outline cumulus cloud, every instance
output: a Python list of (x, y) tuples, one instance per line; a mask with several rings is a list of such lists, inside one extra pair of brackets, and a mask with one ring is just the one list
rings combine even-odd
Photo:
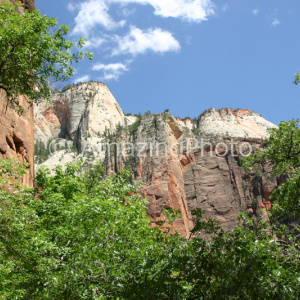
[(161, 53), (172, 51), (179, 51), (181, 47), (178, 41), (174, 38), (170, 32), (163, 30), (159, 28), (153, 29), (149, 29), (144, 31), (131, 25), (130, 31), (125, 37), (115, 36), (114, 38), (117, 43), (117, 48), (113, 49), (112, 55), (129, 54), (135, 55), (139, 54), (143, 54), (150, 51)]
[[(212, 0), (75, 0), (71, 0), (68, 6), (69, 10), (76, 13), (74, 30), (72, 30), (71, 34), (85, 37), (87, 41), (84, 48), (101, 48), (105, 43), (106, 51), (110, 51), (112, 56), (121, 55), (129, 55), (135, 58), (137, 55), (152, 52), (156, 53), (177, 52), (181, 49), (180, 43), (169, 31), (158, 28), (140, 29), (134, 26), (130, 26), (127, 34), (121, 34), (116, 30), (125, 26), (128, 18), (135, 13), (139, 5), (147, 6), (152, 6), (154, 15), (165, 18), (175, 18), (191, 22), (198, 23), (206, 20), (209, 16), (214, 14), (214, 6)], [(130, 60), (123, 63), (109, 63), (105, 64), (101, 63), (95, 64), (92, 69), (103, 74), (102, 80), (117, 80), (124, 73), (129, 71)], [(76, 82), (89, 80), (89, 76), (87, 75), (75, 80)], [(114, 15), (110, 10), (112, 7), (116, 9)], [(115, 31), (113, 35), (102, 30), (111, 31)]]
[(144, 5), (151, 5), (154, 9), (154, 13), (159, 16), (164, 17), (170, 17), (179, 18), (194, 22), (200, 22), (206, 20), (208, 16), (214, 13), (212, 0), (105, 0), (109, 3), (119, 3), (123, 4), (134, 3)]
[(252, 12), (253, 15), (256, 16), (258, 15), (260, 11), (258, 10), (260, 9), (253, 9)]
[(75, 84), (79, 82), (86, 82), (90, 80), (90, 76), (89, 75), (85, 75), (85, 76), (80, 77), (74, 80), (74, 82)]
[(109, 7), (105, 1), (94, 0), (86, 1), (75, 7), (71, 5), (69, 8), (70, 10), (79, 9), (79, 11), (75, 19), (75, 26), (71, 34), (77, 34), (82, 35), (86, 37), (90, 34), (92, 29), (97, 25), (101, 25), (107, 29), (107, 30), (111, 30), (126, 25), (124, 20), (117, 22), (113, 20), (109, 13)]
[(87, 40), (86, 41), (84, 45), (84, 48), (89, 48), (89, 49), (101, 47), (100, 46), (107, 42), (106, 38), (102, 37), (93, 37)]
[(119, 76), (123, 74), (124, 72), (128, 71), (128, 67), (125, 64), (121, 63), (116, 63), (104, 64), (100, 63), (93, 66), (93, 68), (94, 71), (102, 71), (103, 73), (103, 77), (102, 75), (101, 80), (118, 80)]
[(276, 18), (274, 18), (271, 25), (274, 27), (277, 27), (280, 23), (280, 21)]
[(112, 4), (119, 4), (123, 8), (124, 16), (132, 14), (132, 10), (126, 10), (126, 5), (130, 4), (151, 5), (154, 9), (154, 14), (165, 18), (170, 17), (183, 19), (192, 22), (200, 22), (206, 20), (208, 16), (214, 14), (213, 5), (212, 0), (100, 0), (87, 0), (79, 4), (75, 4), (69, 3), (68, 8), (72, 11), (79, 10), (79, 11), (75, 19), (75, 27), (71, 33), (74, 34), (82, 35), (86, 37), (89, 35), (90, 31), (98, 25), (102, 25), (106, 30), (112, 30), (125, 25), (125, 20), (115, 21), (109, 13), (109, 9)]

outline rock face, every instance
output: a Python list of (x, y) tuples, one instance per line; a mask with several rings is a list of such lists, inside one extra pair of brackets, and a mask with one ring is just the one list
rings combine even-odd
[[(30, 187), (33, 185), (34, 169), (34, 133), (33, 129), (34, 123), (32, 101), (25, 97), (20, 97), (19, 100), (20, 105), (24, 108), (25, 112), (23, 115), (19, 116), (15, 110), (9, 106), (7, 107), (5, 92), (0, 89), (0, 159), (7, 158), (17, 158), (23, 163), (29, 163), (29, 167), (23, 179), (23, 184)], [(34, 0), (21, 0), (22, 6), (27, 9), (33, 10), (35, 6)], [(11, 4), (16, 2), (14, 0), (10, 0)], [(4, 2), (6, 0), (0, 0), (0, 2)]]
[(266, 120), (260, 115), (250, 110), (242, 109), (233, 110), (229, 108), (217, 110), (213, 108), (206, 111), (200, 115), (199, 121), (199, 125), (200, 131), (203, 135), (218, 136), (223, 136), (245, 138), (249, 137), (254, 138), (264, 139), (266, 136), (266, 132), (267, 128), (271, 128), (275, 125)]
[(0, 2), (4, 2), (5, 1), (9, 2), (13, 4), (16, 2), (20, 2), (21, 3), (23, 8), (26, 9), (27, 9), (31, 11), (35, 9), (35, 1), (33, 0), (0, 0)]
[[(277, 185), (277, 179), (271, 176), (262, 177), (258, 174), (248, 174), (240, 166), (241, 157), (250, 153), (260, 146), (263, 140), (269, 136), (267, 128), (276, 127), (257, 113), (243, 109), (233, 110), (229, 108), (219, 110), (211, 109), (201, 114), (196, 122), (189, 119), (182, 120), (166, 113), (136, 117), (125, 117), (118, 104), (104, 84), (92, 82), (79, 85), (63, 93), (58, 93), (54, 98), (52, 106), (43, 103), (37, 107), (35, 131), (37, 139), (46, 139), (60, 137), (67, 137), (77, 143), (80, 152), (90, 156), (89, 162), (102, 161), (108, 174), (124, 168), (131, 170), (135, 178), (144, 181), (143, 192), (149, 202), (148, 213), (154, 225), (165, 218), (164, 211), (170, 209), (177, 209), (181, 212), (182, 218), (174, 222), (174, 227), (185, 236), (189, 236), (189, 232), (193, 227), (193, 210), (201, 208), (207, 216), (220, 220), (224, 229), (229, 230), (236, 226), (238, 213), (243, 210), (247, 210), (255, 216), (261, 208), (267, 211), (270, 207), (269, 195)], [(43, 164), (50, 167), (56, 164), (75, 160), (79, 157), (59, 151)], [(89, 150), (86, 154), (86, 143)]]
[(80, 143), (80, 138), (95, 137), (99, 137), (106, 132), (113, 133), (118, 125), (123, 126), (132, 124), (135, 120), (135, 117), (125, 117), (123, 112), (119, 105), (111, 93), (106, 85), (100, 82), (90, 82), (74, 86), (66, 91), (54, 94), (51, 103), (43, 102), (35, 107), (35, 139), (46, 141), (50, 139), (62, 137), (67, 137)]
[[(126, 143), (131, 142), (136, 150), (133, 158), (124, 156), (124, 151), (120, 150), (121, 155), (116, 158), (115, 150), (111, 152), (105, 163), (108, 171), (115, 171), (122, 167), (131, 168), (136, 178), (143, 180), (145, 197), (150, 200), (148, 212), (154, 224), (164, 218), (163, 210), (171, 208), (179, 209), (183, 218), (174, 222), (175, 229), (187, 237), (193, 226), (193, 221), (192, 211), (198, 208), (202, 209), (205, 215), (221, 221), (222, 227), (227, 230), (233, 229), (237, 224), (237, 215), (243, 210), (247, 210), (252, 214), (257, 214), (260, 208), (267, 210), (271, 205), (269, 199), (270, 193), (277, 185), (277, 179), (273, 177), (264, 178), (254, 174), (247, 174), (239, 164), (241, 157), (249, 153), (259, 147), (262, 140), (257, 138), (256, 132), (246, 138), (237, 134), (234, 139), (229, 138), (226, 132), (213, 136), (211, 131), (206, 131), (201, 125), (202, 121), (209, 128), (215, 126), (204, 119), (203, 115), (199, 117), (198, 130), (194, 133), (175, 118), (168, 113), (143, 117), (137, 130), (132, 134), (126, 133), (119, 138), (117, 143), (124, 149)], [(264, 127), (260, 127), (261, 138), (265, 138), (269, 135)], [(145, 145), (144, 151), (139, 153), (139, 145)], [(235, 128), (235, 123), (232, 127), (232, 133)], [(256, 114), (249, 111), (250, 115)], [(270, 123), (270, 127), (276, 126)], [(226, 128), (230, 129), (229, 123)]]
[(26, 110), (23, 115), (19, 116), (16, 111), (8, 106), (6, 110), (6, 101), (4, 92), (0, 91), (0, 159), (5, 158), (17, 158), (22, 163), (29, 163), (30, 165), (23, 179), (23, 184), (30, 187), (33, 185), (34, 169), (34, 150), (33, 111), (32, 101), (24, 97), (19, 97), (20, 105)]

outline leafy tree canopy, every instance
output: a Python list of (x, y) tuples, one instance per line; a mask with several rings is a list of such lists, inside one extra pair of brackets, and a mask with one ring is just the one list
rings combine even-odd
[[(3, 299), (211, 299), (298, 299), (299, 292), (300, 262), (298, 233), (288, 230), (284, 226), (276, 229), (269, 223), (262, 220), (251, 220), (245, 212), (240, 216), (241, 224), (231, 232), (224, 232), (214, 219), (204, 219), (200, 211), (195, 212), (197, 219), (191, 240), (184, 239), (168, 229), (163, 232), (160, 228), (152, 228), (146, 214), (147, 201), (140, 196), (136, 185), (131, 183), (130, 174), (126, 171), (111, 177), (104, 176), (102, 167), (98, 165), (94, 166), (89, 173), (80, 173), (80, 165), (68, 165), (65, 170), (58, 166), (52, 176), (45, 168), (37, 174), (38, 194), (33, 189), (14, 187), (14, 192), (7, 193), (1, 186), (8, 186), (8, 175), (17, 177), (23, 174), (17, 162), (4, 161), (0, 162), (1, 176), (0, 181), (0, 294)], [(164, 212), (172, 222), (177, 214)], [(210, 237), (205, 239), (205, 232)]]
[(22, 108), (18, 105), (18, 95), (27, 95), (31, 100), (37, 101), (42, 98), (48, 99), (50, 95), (49, 79), (56, 81), (64, 81), (70, 78), (74, 72), (74, 68), (70, 65), (77, 62), (85, 57), (92, 59), (92, 55), (90, 52), (72, 51), (75, 46), (80, 50), (84, 44), (84, 39), (81, 38), (76, 44), (65, 38), (69, 31), (68, 26), (62, 25), (57, 28), (57, 20), (40, 14), (37, 9), (31, 12), (27, 11), (21, 14), (17, 12), (19, 4), (12, 5), (6, 2), (0, 2), (0, 88), (6, 92), (7, 99), (10, 103), (18, 106), (22, 112)]
[[(129, 173), (125, 171), (112, 177), (103, 177), (103, 168), (99, 165), (92, 168), (90, 174), (80, 173), (80, 165), (70, 165), (63, 171), (61, 167), (57, 167), (53, 176), (46, 170), (41, 170), (37, 176), (37, 184), (41, 187), (37, 199), (33, 189), (17, 188), (13, 194), (0, 190), (0, 295), (7, 299), (115, 299), (140, 299), (139, 295), (154, 295), (163, 299), (174, 282), (170, 270), (165, 271), (166, 263), (172, 251), (181, 240), (177, 234), (169, 237), (157, 228), (151, 228), (149, 219), (146, 215), (146, 201), (137, 193), (136, 186), (130, 183)], [(6, 161), (0, 164), (0, 168), (4, 174), (19, 174), (18, 165)]]

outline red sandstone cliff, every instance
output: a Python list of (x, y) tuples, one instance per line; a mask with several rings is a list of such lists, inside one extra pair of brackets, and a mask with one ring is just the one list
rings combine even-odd
[[(25, 112), (23, 115), (19, 116), (15, 110), (8, 106), (6, 110), (6, 99), (5, 94), (0, 88), (0, 159), (5, 158), (18, 158), (22, 163), (26, 162), (30, 164), (30, 165), (23, 179), (23, 184), (27, 186), (33, 186), (34, 168), (34, 133), (33, 128), (34, 124), (33, 109), (32, 101), (25, 97), (20, 97), (19, 99), (20, 105), (24, 108)], [(22, 6), (27, 9), (33, 10), (35, 6), (34, 0), (21, 0)], [(16, 1), (12, 0), (8, 2), (14, 3)], [(0, 0), (1, 3), (6, 0)]]
[[(260, 115), (250, 110), (225, 108), (220, 110), (210, 109), (200, 115), (196, 123), (188, 119), (182, 120), (167, 113), (144, 116), (133, 125), (131, 124), (138, 118), (125, 116), (106, 86), (95, 82), (82, 84), (55, 96), (52, 107), (46, 107), (42, 104), (37, 107), (35, 126), (36, 139), (44, 140), (58, 137), (60, 132), (62, 138), (67, 136), (82, 146), (86, 140), (89, 146), (82, 157), (62, 151), (56, 153), (43, 164), (49, 167), (83, 158), (90, 164), (99, 160), (103, 162), (108, 173), (124, 168), (130, 169), (136, 179), (141, 179), (144, 183), (143, 193), (149, 201), (148, 212), (154, 225), (164, 218), (164, 210), (172, 208), (177, 209), (181, 212), (182, 218), (174, 222), (174, 227), (186, 237), (193, 226), (192, 211), (200, 207), (206, 215), (221, 221), (223, 229), (229, 230), (237, 226), (237, 216), (243, 209), (254, 215), (258, 213), (261, 208), (265, 211), (271, 207), (269, 199), (270, 194), (277, 185), (277, 178), (246, 173), (240, 165), (241, 151), (247, 153), (247, 148), (244, 143), (249, 143), (254, 151), (268, 135), (267, 127), (277, 127), (266, 120)], [(109, 142), (112, 147), (101, 152), (98, 146), (102, 141)], [(133, 155), (125, 155), (129, 143), (134, 146)], [(202, 147), (201, 142), (213, 144), (212, 155), (207, 147)], [(110, 129), (110, 136), (103, 137), (106, 129)], [(117, 154), (114, 142), (119, 146), (119, 153)], [(230, 150), (224, 155), (226, 144)], [(156, 144), (161, 144), (163, 148), (156, 149)], [(191, 139), (188, 152), (187, 139)], [(231, 138), (235, 144), (231, 150)], [(142, 144), (146, 145), (142, 151)]]
[(22, 163), (29, 163), (30, 165), (23, 179), (23, 184), (26, 186), (33, 186), (34, 168), (34, 151), (33, 110), (32, 101), (25, 97), (19, 97), (20, 105), (24, 108), (25, 112), (23, 115), (19, 116), (15, 109), (8, 107), (6, 111), (6, 101), (4, 96), (4, 92), (0, 93), (0, 159), (5, 158), (17, 158)]

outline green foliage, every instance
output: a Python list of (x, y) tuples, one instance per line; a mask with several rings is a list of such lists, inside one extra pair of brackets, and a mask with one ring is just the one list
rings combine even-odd
[(9, 160), (3, 159), (1, 160), (0, 161), (0, 192), (8, 183), (9, 185), (12, 179), (17, 179), (17, 180), (21, 178), (25, 173), (25, 171), (28, 166), (28, 164), (24, 164), (22, 165), (18, 159)]
[(139, 125), (140, 127), (141, 121), (139, 118), (138, 120), (133, 123), (133, 124), (128, 127), (128, 128), (130, 135), (132, 135), (136, 133), (138, 129)]
[(68, 26), (62, 25), (56, 29), (57, 21), (56, 19), (41, 15), (37, 9), (31, 12), (26, 11), (20, 15), (17, 11), (18, 4), (12, 5), (6, 2), (0, 2), (0, 35), (1, 39), (0, 48), (0, 88), (6, 92), (8, 102), (18, 107), (21, 113), (23, 108), (19, 106), (18, 95), (27, 95), (31, 100), (37, 101), (42, 98), (48, 99), (50, 95), (49, 79), (51, 78), (56, 81), (64, 81), (70, 78), (74, 72), (74, 68), (70, 65), (77, 62), (85, 57), (92, 59), (92, 54), (88, 52), (71, 52), (75, 46), (80, 49), (84, 44), (84, 39), (79, 39), (76, 45), (71, 41), (65, 38), (69, 31)]
[(65, 92), (73, 87), (71, 86), (73, 85), (69, 84), (65, 86), (64, 86), (61, 91), (64, 92)]
[(142, 117), (141, 113), (137, 114), (139, 115), (136, 115), (138, 118), (133, 124), (128, 127), (129, 134), (132, 135), (136, 133), (141, 123)]
[[(40, 192), (15, 186), (13, 193), (7, 193), (3, 188), (8, 186), (9, 176), (20, 177), (24, 173), (19, 163), (3, 160), (0, 165), (0, 182), (2, 189), (0, 193), (0, 292), (2, 299), (193, 299), (298, 299), (300, 292), (300, 255), (299, 226), (289, 226), (267, 221), (258, 215), (255, 219), (248, 218), (246, 211), (239, 215), (240, 225), (230, 232), (222, 230), (218, 221), (212, 218), (205, 218), (200, 210), (194, 211), (195, 225), (188, 240), (172, 232), (171, 226), (178, 217), (178, 211), (166, 210), (164, 215), (168, 222), (158, 221), (159, 228), (152, 228), (146, 215), (147, 201), (139, 195), (139, 186), (132, 183), (132, 175), (126, 170), (107, 178), (101, 165), (94, 166), (89, 173), (82, 173), (80, 164), (68, 165), (64, 171), (59, 165), (52, 176), (47, 169), (40, 170), (36, 179)], [(273, 163), (276, 174), (283, 172), (289, 175), (288, 180), (272, 193), (272, 198), (275, 203), (273, 214), (282, 215), (295, 211), (299, 205), (299, 149), (293, 143), (298, 142), (299, 132), (298, 121), (281, 122), (278, 129), (273, 130), (264, 152), (260, 151), (243, 161), (248, 170), (257, 165)]]
[[(37, 176), (37, 185), (42, 188), (36, 199), (33, 189), (20, 189), (11, 195), (1, 190), (0, 239), (0, 295), (6, 299), (104, 299), (139, 299), (140, 295), (147, 295), (160, 298), (164, 298), (172, 283), (172, 273), (168, 272), (164, 274), (164, 265), (172, 248), (181, 239), (169, 237), (158, 229), (151, 228), (150, 221), (146, 215), (146, 201), (137, 192), (136, 187), (129, 182), (130, 174), (125, 171), (112, 177), (104, 177), (102, 166), (96, 165), (88, 174), (80, 173), (80, 164), (67, 166), (65, 171), (59, 165), (55, 171), (55, 175), (50, 176), (48, 170), (42, 169)], [(147, 291), (151, 285), (153, 290)]]
[(288, 121), (280, 122), (278, 129), (274, 128), (269, 130), (271, 135), (268, 141), (268, 145), (265, 150), (260, 150), (246, 159), (244, 159), (244, 166), (249, 170), (253, 166), (253, 162), (258, 162), (261, 164), (271, 163), (273, 167), (273, 172), (278, 175), (285, 173), (293, 173), (293, 169), (300, 167), (300, 120), (292, 120)]
[(113, 132), (106, 128), (103, 135), (104, 140), (110, 143), (114, 141), (115, 140), (120, 137), (125, 130), (125, 129), (119, 122), (116, 127), (115, 131), (113, 131)]
[(153, 114), (153, 118), (152, 123), (155, 128), (159, 127), (158, 126), (158, 115), (157, 114)]
[(296, 74), (295, 74), (293, 83), (296, 85), (298, 85), (300, 81), (300, 74), (298, 73)]
[(140, 120), (142, 118), (142, 114), (140, 113), (136, 114), (134, 114), (134, 116), (139, 118)]
[(197, 134), (198, 130), (198, 127), (194, 124), (193, 123), (192, 132), (193, 134)]
[(134, 171), (134, 169), (136, 165), (136, 161), (134, 156), (128, 156), (126, 161), (125, 162), (125, 169), (133, 173)]
[(37, 140), (34, 145), (34, 147), (35, 153), (34, 151), (35, 158), (35, 162), (38, 164), (40, 164), (47, 160), (49, 157), (49, 150), (48, 152), (50, 141), (51, 143), (50, 139), (47, 143), (47, 145), (46, 146), (42, 140)]
[(273, 211), (274, 216), (278, 218), (279, 217), (283, 218), (288, 215), (289, 217), (295, 219), (299, 218), (300, 214), (300, 170), (299, 168), (289, 177), (288, 181), (278, 187), (272, 194), (271, 200), (274, 202)]
[(300, 120), (293, 120), (281, 122), (278, 128), (270, 129), (271, 135), (264, 150), (258, 150), (255, 154), (243, 159), (242, 164), (248, 171), (252, 171), (256, 174), (262, 174), (261, 171), (265, 165), (272, 165), (273, 173), (278, 176), (284, 174), (288, 178), (286, 182), (280, 185), (271, 195), (271, 199), (274, 203), (273, 212), (274, 217), (281, 218), (285, 216), (289, 216), (295, 218), (300, 216), (300, 146)]
[(288, 243), (276, 241), (268, 223), (261, 221), (255, 222), (244, 213), (240, 217), (242, 223), (230, 233), (222, 231), (214, 220), (199, 221), (196, 229), (207, 230), (212, 236), (210, 243), (205, 242), (205, 240), (198, 238), (191, 240), (189, 249), (186, 253), (182, 254), (182, 262), (185, 267), (182, 279), (191, 284), (189, 290), (187, 299), (297, 299), (300, 291), (298, 282), (300, 274), (299, 261), (299, 242), (293, 243)]

